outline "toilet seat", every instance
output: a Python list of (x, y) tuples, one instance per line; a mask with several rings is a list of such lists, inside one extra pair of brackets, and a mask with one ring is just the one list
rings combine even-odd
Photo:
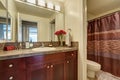
[(87, 60), (87, 68), (94, 71), (97, 71), (101, 69), (101, 65), (99, 63), (89, 60)]
[(87, 60), (87, 74), (88, 78), (95, 78), (95, 73), (101, 69), (101, 65), (99, 63), (89, 60)]

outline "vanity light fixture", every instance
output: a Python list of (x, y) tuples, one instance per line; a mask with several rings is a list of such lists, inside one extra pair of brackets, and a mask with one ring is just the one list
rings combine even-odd
[(56, 11), (60, 11), (61, 9), (62, 8), (58, 5), (55, 5), (55, 9)]
[(43, 7), (57, 11), (61, 11), (61, 6), (57, 4), (53, 4), (52, 2), (47, 2), (44, 0), (20, 0), (22, 1), (34, 4), (37, 6), (39, 6)]
[(46, 5), (45, 0), (38, 0), (38, 5), (45, 7), (46, 6), (45, 3)]
[(47, 8), (54, 9), (54, 7), (52, 3), (50, 2), (47, 3)]
[(36, 0), (25, 0), (28, 2), (34, 4), (36, 4)]

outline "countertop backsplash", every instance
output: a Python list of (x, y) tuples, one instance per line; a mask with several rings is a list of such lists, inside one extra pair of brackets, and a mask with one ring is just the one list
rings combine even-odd
[[(25, 49), (25, 42), (8, 42), (4, 43), (0, 43), (0, 50), (4, 50), (5, 45), (6, 46), (11, 46), (9, 45), (15, 46), (15, 49)], [(50, 41), (45, 41), (41, 42), (33, 42), (33, 47), (31, 48), (35, 48), (43, 46), (42, 45), (43, 43), (45, 47), (48, 47), (52, 44), (52, 47), (59, 47), (59, 42), (55, 41), (54, 41), (51, 43)], [(72, 42), (72, 46), (70, 47), (78, 47), (78, 42)], [(64, 45), (63, 44), (63, 48), (65, 46), (66, 48), (67, 46), (66, 47), (65, 42), (63, 42)], [(20, 46), (20, 44), (21, 44), (21, 45)]]

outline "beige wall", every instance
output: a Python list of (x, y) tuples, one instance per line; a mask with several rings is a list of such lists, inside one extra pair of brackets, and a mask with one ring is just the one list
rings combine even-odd
[(86, 24), (87, 20), (86, 13), (84, 13), (86, 8), (85, 6), (86, 2), (85, 1), (87, 0), (65, 0), (65, 29), (71, 28), (72, 29), (73, 41), (77, 41), (79, 42), (79, 46), (78, 59), (78, 80), (88, 80), (86, 79), (87, 75), (87, 73), (86, 73), (87, 71), (86, 68), (87, 70), (86, 65), (86, 50), (87, 38), (86, 34), (87, 36), (87, 30), (86, 32), (87, 28)]
[[(39, 23), (38, 24), (38, 41), (49, 41), (49, 28), (50, 24), (49, 23), (49, 19), (48, 18), (44, 18), (31, 15), (27, 14), (20, 13), (19, 16), (20, 16), (20, 20), (30, 21), (35, 22)], [(20, 39), (19, 41), (21, 41)], [(18, 26), (19, 28), (19, 25)]]
[(60, 13), (56, 14), (55, 23), (56, 21), (55, 27), (56, 25), (56, 30), (64, 29), (64, 14), (63, 13)]

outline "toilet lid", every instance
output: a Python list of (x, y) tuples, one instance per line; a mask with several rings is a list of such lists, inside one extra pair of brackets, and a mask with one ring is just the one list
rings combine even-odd
[(102, 66), (98, 63), (90, 60), (87, 60), (87, 65), (96, 66), (100, 67)]

